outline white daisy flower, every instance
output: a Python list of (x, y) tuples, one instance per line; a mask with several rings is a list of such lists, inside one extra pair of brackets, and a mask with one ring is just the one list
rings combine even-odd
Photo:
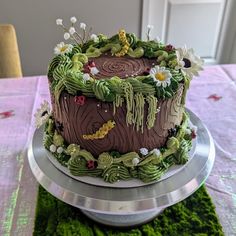
[(53, 143), (52, 146), (51, 144), (49, 148), (50, 152), (55, 153), (57, 149), (55, 145)]
[(160, 150), (156, 148), (152, 150), (153, 154), (157, 155), (158, 156), (162, 155), (161, 154)]
[(72, 36), (76, 31), (74, 27), (70, 27), (69, 30), (69, 32)]
[(154, 67), (150, 70), (150, 74), (153, 80), (156, 84), (157, 87), (161, 86), (165, 88), (165, 87), (169, 86), (171, 82), (171, 78), (172, 76), (169, 70), (168, 70), (164, 67), (156, 66)]
[(58, 154), (61, 154), (63, 152), (63, 148), (62, 147), (58, 147), (56, 151), (57, 151)]
[(137, 166), (139, 162), (139, 159), (137, 157), (132, 159), (132, 164), (135, 166)]
[(61, 19), (56, 19), (56, 24), (58, 25), (62, 25), (63, 24), (63, 20)]
[(141, 154), (145, 156), (146, 155), (148, 154), (148, 149), (146, 148), (140, 148), (140, 150), (139, 150)]
[(92, 75), (95, 75), (99, 73), (99, 70), (95, 67), (91, 67), (90, 71)]
[(77, 22), (77, 18), (73, 16), (73, 17), (70, 18), (71, 23), (73, 23), (73, 24)]
[(90, 38), (95, 42), (98, 42), (99, 39), (97, 35), (95, 34), (91, 34)]
[(63, 55), (67, 53), (70, 53), (72, 51), (73, 47), (73, 45), (69, 44), (64, 44), (66, 43), (62, 42), (58, 44), (57, 45), (54, 49), (54, 53), (57, 55), (61, 55), (59, 54)]
[(84, 30), (85, 30), (86, 26), (86, 24), (82, 22), (81, 24), (80, 22), (80, 28)]
[(35, 124), (38, 129), (41, 125), (42, 125), (49, 119), (50, 113), (50, 107), (48, 102), (46, 101), (44, 101), (41, 105), (39, 109), (38, 108), (35, 114), (34, 113), (35, 120)]
[(83, 80), (86, 81), (90, 80), (90, 75), (88, 73), (84, 73), (86, 74), (83, 74)]
[(67, 32), (65, 33), (64, 34), (64, 39), (67, 40), (70, 38), (70, 34)]
[(183, 73), (187, 75), (191, 78), (198, 75), (198, 71), (202, 70), (204, 68), (202, 68), (204, 61), (203, 59), (202, 59), (198, 56), (194, 54), (194, 50), (192, 48), (188, 49), (185, 45), (183, 48), (180, 48), (176, 49), (176, 53), (178, 65), (177, 64), (176, 69), (180, 69), (184, 72)]

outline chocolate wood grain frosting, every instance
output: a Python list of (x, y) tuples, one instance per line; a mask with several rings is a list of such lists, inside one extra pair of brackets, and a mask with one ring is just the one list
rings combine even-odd
[(113, 76), (117, 76), (121, 78), (122, 79), (133, 76), (142, 75), (149, 71), (151, 67), (152, 67), (156, 64), (156, 60), (152, 59), (144, 58), (132, 58), (128, 56), (122, 57), (117, 57), (107, 54), (105, 55), (101, 55), (100, 57), (94, 58), (93, 59), (94, 62), (99, 71), (99, 73), (94, 77), (97, 79), (104, 78), (108, 78)]

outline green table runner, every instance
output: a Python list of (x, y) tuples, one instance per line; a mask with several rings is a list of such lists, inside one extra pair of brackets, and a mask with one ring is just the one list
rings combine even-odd
[(117, 236), (139, 236), (143, 235), (148, 236), (159, 236), (163, 235), (170, 236), (179, 236), (196, 235), (200, 236), (217, 235), (224, 235), (220, 224), (216, 215), (214, 206), (204, 187), (202, 187), (191, 196), (183, 201), (168, 208), (151, 222), (132, 229), (120, 229), (103, 226), (92, 221), (82, 214), (79, 209), (66, 204), (52, 196), (41, 187), (39, 189), (34, 233), (35, 236), (53, 235), (58, 236), (108, 236), (112, 235)]

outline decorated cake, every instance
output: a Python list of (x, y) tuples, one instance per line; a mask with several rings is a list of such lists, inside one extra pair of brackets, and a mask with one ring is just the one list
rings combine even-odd
[(62, 42), (55, 47), (55, 55), (48, 67), (48, 77), (51, 96), (51, 111), (47, 102), (43, 104), (36, 115), (38, 127), (45, 123), (43, 143), (45, 147), (61, 165), (66, 167), (73, 176), (92, 176), (111, 183), (121, 180), (139, 179), (144, 182), (150, 182), (158, 180), (172, 165), (184, 165), (188, 160), (192, 142), (196, 135), (196, 127), (192, 125), (185, 109), (185, 98), (191, 79), (201, 70), (203, 62), (199, 57), (195, 55), (193, 49), (184, 48), (176, 48), (170, 44), (166, 45), (159, 40), (150, 38), (151, 25), (147, 27), (147, 40), (144, 41), (138, 38), (132, 33), (128, 33), (122, 29), (114, 36), (110, 37), (100, 34), (90, 34), (91, 29), (87, 30), (86, 24), (82, 23), (76, 28), (76, 17), (71, 17), (71, 27), (66, 27), (61, 19), (57, 19), (57, 24), (63, 28), (65, 40), (72, 40), (71, 44)]

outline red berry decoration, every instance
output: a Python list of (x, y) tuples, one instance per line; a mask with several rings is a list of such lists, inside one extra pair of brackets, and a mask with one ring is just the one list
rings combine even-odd
[(174, 49), (173, 45), (169, 44), (167, 46), (166, 44), (165, 50), (168, 52), (170, 52), (174, 50)]
[(142, 73), (145, 75), (149, 75), (150, 73), (150, 68), (148, 66), (145, 71)]
[(74, 98), (74, 102), (77, 104), (82, 106), (83, 105), (84, 105), (86, 99), (85, 96), (81, 95), (82, 96), (75, 96)]
[(191, 138), (193, 139), (197, 138), (195, 137), (197, 136), (195, 131), (193, 129), (191, 133)]
[(88, 64), (85, 64), (83, 67), (83, 72), (86, 73), (90, 73), (90, 68)]
[(89, 61), (88, 64), (89, 67), (95, 67), (96, 65), (94, 61)]
[(86, 165), (88, 169), (95, 169), (96, 168), (98, 164), (97, 165), (97, 161), (90, 160), (86, 162), (88, 163)]

